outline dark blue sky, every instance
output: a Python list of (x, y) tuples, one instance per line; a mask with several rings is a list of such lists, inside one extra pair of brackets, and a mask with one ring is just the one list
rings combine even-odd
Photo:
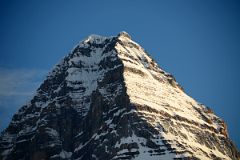
[(51, 0), (43, 0), (39, 1), (27, 0), (0, 0), (0, 87), (0, 114), (1, 118), (0, 129), (4, 128), (7, 124), (12, 114), (24, 103), (31, 97), (33, 93), (48, 71), (81, 40), (91, 34), (96, 34), (109, 36), (116, 35), (123, 30), (127, 31), (133, 38), (137, 42), (144, 47), (163, 69), (173, 74), (189, 95), (213, 109), (217, 115), (224, 119), (228, 126), (231, 139), (240, 147), (240, 82), (240, 74), (239, 70), (240, 66), (240, 3), (236, 0), (168, 0), (164, 1), (158, 0), (145, 0), (140, 1), (134, 0), (129, 1), (125, 0), (117, 1), (110, 0), (94, 1), (81, 1), (73, 0), (69, 1)]

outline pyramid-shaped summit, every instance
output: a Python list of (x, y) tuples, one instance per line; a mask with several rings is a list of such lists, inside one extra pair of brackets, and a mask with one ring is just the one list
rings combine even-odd
[(239, 159), (239, 153), (228, 137), (225, 123), (208, 108), (198, 103), (186, 94), (171, 75), (162, 70), (140, 45), (134, 42), (126, 32), (121, 32), (118, 36), (106, 37), (92, 35), (79, 43), (50, 73), (38, 89), (32, 100), (15, 114), (10, 124), (2, 133), (0, 137), (0, 160), (99, 160), (136, 159), (140, 160), (197, 159), (207, 160), (218, 159)]

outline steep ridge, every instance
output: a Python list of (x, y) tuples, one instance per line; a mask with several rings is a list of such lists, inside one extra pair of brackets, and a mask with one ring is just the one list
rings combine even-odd
[(157, 159), (240, 159), (237, 150), (228, 137), (225, 123), (208, 108), (186, 95), (181, 87), (175, 80), (173, 76), (159, 68), (155, 61), (147, 54), (143, 48), (133, 41), (126, 32), (121, 32), (117, 37), (105, 37), (93, 35), (82, 41), (51, 71), (31, 101), (20, 109), (14, 116), (7, 129), (2, 132), (0, 139), (0, 159), (12, 160), (23, 159), (49, 159), (53, 160), (72, 159), (80, 160), (93, 159)]

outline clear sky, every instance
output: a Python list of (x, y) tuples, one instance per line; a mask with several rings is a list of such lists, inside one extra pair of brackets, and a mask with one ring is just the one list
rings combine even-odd
[(80, 0), (63, 1), (59, 0), (43, 0), (39, 1), (35, 0), (0, 0), (0, 118), (0, 129), (2, 130), (9, 122), (13, 113), (31, 98), (37, 88), (46, 75), (60, 59), (64, 56), (81, 40), (91, 34), (96, 34), (108, 36), (112, 35), (116, 35), (121, 31), (127, 31), (132, 37), (137, 42), (144, 47), (163, 69), (173, 74), (179, 83), (183, 86), (187, 93), (198, 101), (213, 109), (215, 113), (226, 121), (231, 138), (240, 148), (240, 70), (240, 3), (236, 0), (167, 0), (163, 1), (159, 0), (123, 0), (119, 1), (113, 0), (80, 1)]

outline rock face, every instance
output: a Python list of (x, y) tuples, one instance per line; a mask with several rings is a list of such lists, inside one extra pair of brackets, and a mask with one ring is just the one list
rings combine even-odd
[(82, 41), (53, 69), (39, 88), (32, 100), (15, 114), (10, 124), (2, 133), (0, 137), (0, 160), (40, 160), (44, 159), (57, 160), (86, 160), (133, 159), (150, 160), (187, 159), (240, 159), (238, 151), (228, 137), (225, 123), (208, 108), (186, 95), (181, 87), (175, 80), (173, 76), (160, 69), (154, 60), (146, 54), (143, 48), (133, 41), (126, 32), (121, 32), (117, 37), (104, 37), (93, 35)]

